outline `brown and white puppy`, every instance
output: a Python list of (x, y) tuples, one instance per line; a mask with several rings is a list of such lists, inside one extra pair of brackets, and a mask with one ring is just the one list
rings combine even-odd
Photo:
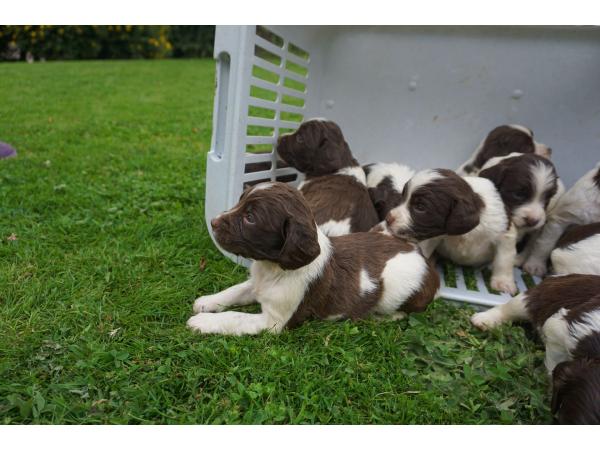
[(550, 256), (554, 274), (568, 274), (572, 273), (600, 275), (600, 222), (584, 225), (576, 225), (571, 227), (562, 235)]
[(555, 196), (559, 188), (559, 183), (557, 174), (553, 164), (546, 158), (533, 154), (525, 154), (523, 155), (509, 155), (490, 166), (489, 162), (479, 174), (479, 176), (491, 180), (498, 190), (514, 224), (519, 232), (519, 238), (525, 234), (541, 228), (546, 223), (546, 213), (552, 200)]
[(375, 163), (364, 166), (369, 194), (376, 210), (380, 221), (384, 220), (389, 212), (401, 203), (403, 189), (405, 185), (416, 172), (408, 166), (395, 163)]
[(546, 264), (551, 252), (555, 247), (560, 237), (570, 225), (584, 225), (600, 221), (600, 162), (595, 168), (589, 171), (581, 178), (565, 193), (559, 199), (551, 210), (546, 224), (537, 238), (532, 244), (532, 248), (523, 266), (526, 271), (537, 276), (543, 276), (547, 270)]
[(388, 228), (393, 234), (418, 240), (425, 256), (429, 257), (434, 250), (446, 258), (459, 264), (470, 266), (479, 266), (492, 262), (491, 287), (497, 290), (514, 294), (517, 289), (513, 274), (513, 267), (516, 254), (517, 230), (512, 222), (498, 190), (489, 179), (477, 177), (461, 177), (446, 169), (434, 169), (417, 172), (404, 187), (402, 203), (391, 211), (386, 218)]
[[(345, 236), (328, 238), (317, 226), (307, 202), (299, 192), (283, 183), (262, 183), (246, 191), (236, 206), (211, 221), (215, 238), (221, 247), (230, 252), (253, 260), (249, 280), (218, 293), (198, 298), (194, 304), (195, 315), (188, 320), (188, 326), (197, 332), (241, 335), (258, 333), (264, 330), (278, 334), (285, 327), (292, 328), (309, 319), (359, 319), (372, 314), (398, 319), (411, 312), (423, 311), (434, 298), (439, 286), (439, 278), (436, 271), (421, 254), (416, 245), (382, 233), (357, 233)], [(219, 312), (229, 306), (250, 304), (257, 301), (263, 310), (259, 315), (233, 311)]]
[(307, 176), (298, 188), (305, 197), (315, 216), (316, 222), (324, 233), (329, 236), (337, 236), (355, 232), (367, 231), (378, 222), (377, 214), (368, 193), (365, 172), (353, 156), (339, 126), (332, 121), (315, 119), (304, 122), (294, 133), (279, 137), (277, 151), (280, 157), (291, 166)]
[(512, 153), (535, 154), (542, 156), (549, 159), (551, 155), (552, 151), (547, 145), (536, 142), (533, 138), (533, 131), (521, 125), (512, 124), (514, 125), (504, 125), (494, 128), (481, 142), (470, 159), (466, 162), (457, 170), (457, 174), (464, 176), (476, 176), (483, 167), (491, 158), (506, 156)]
[(556, 414), (559, 423), (570, 424), (600, 424), (600, 276), (575, 274), (550, 277), (532, 289), (511, 299), (506, 303), (472, 316), (471, 321), (478, 328), (488, 330), (508, 321), (530, 321), (535, 325), (545, 343), (546, 349), (546, 367), (553, 380), (552, 412)]

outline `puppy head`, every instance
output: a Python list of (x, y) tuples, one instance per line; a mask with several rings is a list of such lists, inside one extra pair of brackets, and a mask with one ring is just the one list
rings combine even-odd
[(533, 131), (521, 125), (503, 125), (495, 128), (488, 134), (482, 143), (474, 163), (475, 168), (482, 168), (490, 158), (506, 156), (511, 153), (536, 154), (549, 159), (553, 150), (544, 144), (537, 142), (533, 139)]
[(301, 193), (284, 183), (268, 182), (259, 184), (244, 191), (237, 205), (213, 219), (211, 224), (215, 238), (221, 247), (234, 254), (256, 260), (268, 260), (276, 263), (286, 270), (297, 269), (308, 264), (316, 258), (320, 252), (315, 221), (313, 216)]
[(480, 213), (484, 205), (482, 200), (472, 189), (467, 182), (452, 171), (445, 169), (435, 169), (418, 172), (406, 184), (403, 191), (401, 204), (390, 211), (386, 218), (387, 225), (395, 235), (413, 238), (419, 241), (443, 235), (460, 235), (469, 232), (479, 224)]
[(405, 185), (415, 173), (412, 169), (407, 166), (395, 163), (376, 163), (364, 167), (367, 178), (367, 185), (370, 197), (378, 215), (379, 219), (383, 221), (391, 210), (400, 204), (402, 200), (402, 193)]
[(552, 374), (553, 382), (553, 390), (551, 408), (558, 424), (600, 424), (600, 359), (577, 359), (572, 361), (563, 362), (557, 365)]
[(542, 227), (546, 221), (546, 210), (550, 201), (557, 191), (558, 187), (558, 179), (556, 171), (552, 163), (547, 159), (535, 154), (528, 154), (524, 155), (512, 156), (501, 160), (496, 164), (481, 171), (479, 176), (490, 179), (498, 190), (506, 207), (510, 210), (513, 221), (518, 228), (532, 230)]
[(332, 174), (343, 168), (358, 165), (352, 154), (339, 126), (332, 121), (317, 119), (304, 122), (294, 133), (281, 136), (277, 144), (277, 151), (279, 155), (286, 163), (309, 176), (320, 176)]

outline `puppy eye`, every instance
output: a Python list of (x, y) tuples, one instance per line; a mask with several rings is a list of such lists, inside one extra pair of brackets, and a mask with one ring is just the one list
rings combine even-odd
[(513, 192), (513, 197), (517, 200), (525, 200), (527, 197), (527, 193), (524, 191), (518, 191), (514, 193)]
[(255, 219), (252, 213), (250, 212), (246, 212), (248, 213), (245, 213), (243, 218), (245, 222), (249, 224), (254, 224), (255, 223)]
[(423, 202), (419, 201), (420, 202), (416, 202), (413, 206), (413, 209), (417, 212), (421, 213), (425, 212), (426, 208), (425, 204)]

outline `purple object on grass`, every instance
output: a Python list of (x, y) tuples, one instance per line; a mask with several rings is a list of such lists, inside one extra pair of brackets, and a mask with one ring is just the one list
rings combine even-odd
[(16, 150), (11, 146), (3, 142), (0, 142), (0, 159), (2, 159), (16, 156)]

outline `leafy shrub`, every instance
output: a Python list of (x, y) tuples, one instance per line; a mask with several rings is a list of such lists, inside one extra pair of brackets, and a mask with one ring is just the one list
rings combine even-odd
[(172, 57), (208, 57), (212, 56), (214, 43), (215, 26), (187, 26), (178, 25), (174, 26), (170, 26), (169, 35), (169, 40), (173, 46)]
[(214, 26), (142, 26), (120, 25), (94, 26), (56, 26), (36, 25), (34, 26), (0, 26), (0, 60), (22, 60), (28, 58), (54, 60), (93, 59), (162, 58), (171, 56), (182, 57), (211, 56), (214, 39)]

